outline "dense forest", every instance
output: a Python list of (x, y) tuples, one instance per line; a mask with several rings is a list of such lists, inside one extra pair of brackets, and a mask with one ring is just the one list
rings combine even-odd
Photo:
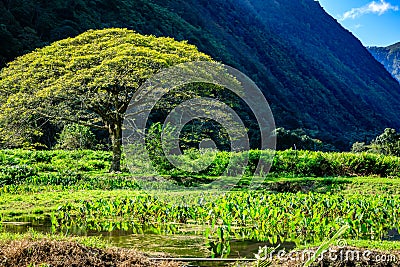
[(368, 47), (368, 49), (375, 58), (385, 66), (385, 67), (393, 76), (395, 78), (400, 82), (400, 42), (387, 47)]
[(305, 134), (331, 144), (340, 149), (349, 149), (353, 142), (369, 140), (388, 127), (399, 128), (400, 102), (400, 86), (370, 54), (354, 36), (343, 28), (321, 8), (318, 2), (311, 0), (284, 1), (280, 0), (227, 0), (187, 0), (100, 0), (86, 1), (78, 0), (56, 1), (20, 0), (0, 0), (0, 65), (4, 66), (16, 57), (64, 38), (73, 37), (89, 29), (119, 27), (132, 29), (140, 33), (174, 37), (178, 40), (186, 40), (217, 60), (237, 68), (250, 76), (262, 90), (271, 105), (278, 126), (291, 130), (301, 129)]

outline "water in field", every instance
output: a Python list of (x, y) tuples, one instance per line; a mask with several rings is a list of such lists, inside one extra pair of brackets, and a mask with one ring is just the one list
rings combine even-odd
[[(185, 225), (178, 225), (174, 228), (177, 233), (160, 232), (159, 228), (148, 226), (141, 226), (136, 229), (127, 230), (99, 231), (84, 231), (78, 228), (70, 228), (68, 234), (72, 235), (89, 236), (100, 236), (114, 245), (118, 247), (131, 248), (149, 253), (155, 257), (165, 255), (181, 258), (211, 258), (211, 247), (207, 240), (203, 235), (203, 229), (200, 227)], [(243, 258), (254, 259), (254, 253), (257, 253), (259, 248), (268, 245), (268, 243), (248, 240), (234, 240), (230, 240), (230, 253), (224, 257), (229, 258)], [(15, 222), (3, 223), (3, 231), (17, 233), (25, 233), (31, 229), (41, 233), (53, 233), (50, 221), (38, 221), (27, 218), (24, 222)], [(191, 266), (225, 266), (223, 262), (213, 262), (208, 264), (203, 262), (190, 262)], [(295, 247), (293, 243), (281, 244), (289, 250)]]
[[(88, 236), (98, 236), (115, 246), (125, 248), (132, 248), (140, 251), (147, 252), (153, 257), (163, 256), (168, 255), (172, 257), (183, 258), (211, 258), (213, 245), (204, 236), (204, 228), (200, 226), (179, 224), (171, 224), (162, 228), (152, 226), (136, 225), (135, 227), (123, 230), (121, 229), (115, 229), (108, 231), (85, 230), (78, 227), (71, 227), (63, 232), (69, 235)], [(259, 247), (270, 246), (267, 242), (262, 242), (250, 240), (244, 240), (234, 239), (229, 241), (229, 253), (225, 253), (223, 257), (237, 259), (241, 258), (254, 259), (254, 254), (258, 252)], [(41, 233), (52, 233), (52, 228), (49, 220), (36, 220), (31, 218), (27, 218), (18, 222), (3, 222), (2, 227), (4, 232), (23, 233), (31, 229)], [(190, 262), (191, 266), (225, 266), (223, 262)], [(386, 240), (395, 241), (400, 241), (400, 235), (398, 230), (394, 229), (389, 231)], [(288, 250), (295, 248), (295, 243), (285, 243), (281, 245), (280, 249), (285, 248)]]

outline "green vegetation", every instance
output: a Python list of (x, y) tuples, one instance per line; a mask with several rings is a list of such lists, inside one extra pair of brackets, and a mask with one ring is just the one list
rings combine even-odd
[(58, 138), (56, 147), (54, 148), (67, 150), (90, 149), (95, 149), (96, 139), (95, 134), (91, 131), (90, 127), (77, 124), (69, 124), (64, 126), (64, 127)]
[(386, 241), (378, 240), (380, 241), (362, 240), (346, 240), (347, 244), (350, 246), (358, 247), (362, 248), (371, 249), (377, 249), (383, 251), (400, 251), (400, 243), (398, 240), (397, 242), (391, 241)]
[[(126, 198), (133, 197), (141, 193), (135, 190), (137, 184), (132, 182), (129, 177), (125, 178), (120, 177), (122, 186), (115, 182), (115, 186), (95, 186), (100, 183), (97, 181), (92, 185), (53, 186), (49, 185), (45, 186), (21, 185), (15, 186), (3, 186), (0, 192), (0, 217), (7, 221), (29, 217), (44, 218), (49, 217), (53, 212), (56, 213), (58, 207), (68, 203), (76, 207), (87, 201), (114, 201), (112, 200), (119, 197)], [(334, 194), (339, 192), (344, 195), (386, 195), (384, 194), (396, 195), (400, 195), (400, 182), (398, 179), (392, 180), (381, 180), (374, 178), (284, 178), (275, 179), (268, 179), (265, 185), (265, 192), (274, 193), (290, 192), (294, 193), (301, 192), (308, 194), (309, 192)], [(193, 194), (197, 194), (196, 190), (191, 190), (187, 192), (176, 192), (173, 194), (181, 196)]]
[[(260, 160), (266, 163), (272, 163), (270, 175), (281, 176), (285, 176), (292, 175), (302, 177), (323, 177), (342, 176), (346, 177), (353, 176), (366, 176), (397, 177), (400, 172), (400, 158), (396, 157), (370, 153), (325, 152), (303, 151), (290, 150), (273, 152), (269, 151), (252, 150), (248, 152), (230, 153), (226, 152), (202, 153), (195, 155), (196, 161), (192, 155), (194, 154), (191, 149), (186, 155), (180, 156), (180, 160), (185, 161), (189, 164), (195, 165), (199, 168), (205, 164), (209, 163), (209, 167), (197, 173), (206, 176), (217, 176), (225, 174), (227, 167), (229, 172), (227, 175), (238, 175), (242, 173), (246, 176), (253, 175)], [(194, 174), (189, 172), (176, 169), (163, 159), (163, 155), (155, 161), (165, 163), (157, 165), (159, 173), (167, 175), (185, 176)], [(248, 164), (243, 168), (239, 165), (235, 165), (235, 162), (244, 162), (246, 157), (248, 157)], [(210, 157), (215, 159), (210, 163)], [(196, 166), (192, 167), (196, 170)]]
[[(0, 185), (6, 186), (21, 185), (29, 185), (78, 186), (82, 184), (93, 182), (106, 181), (118, 183), (118, 179), (129, 178), (128, 170), (120, 174), (107, 174), (112, 156), (111, 152), (86, 150), (66, 151), (61, 150), (45, 151), (13, 150), (1, 150), (0, 155)], [(398, 177), (400, 165), (400, 158), (369, 153), (319, 152), (287, 150), (276, 152), (272, 162), (271, 172), (266, 178), (283, 177), (328, 177), (375, 176), (374, 181), (379, 177)], [(208, 168), (198, 174), (172, 169), (168, 166), (158, 166), (158, 170), (163, 175), (171, 175), (175, 177), (183, 177), (191, 175), (208, 177), (212, 179), (222, 175), (230, 162), (242, 161), (247, 154), (243, 152), (239, 153), (218, 152), (210, 154), (200, 154), (192, 152), (192, 154), (183, 155), (181, 161), (190, 161), (194, 164), (202, 165), (206, 163), (211, 163)], [(248, 155), (249, 161), (244, 171), (245, 176), (252, 176), (259, 160), (270, 161), (275, 154), (268, 151), (251, 150)], [(231, 168), (231, 175), (242, 173), (242, 169)], [(210, 155), (215, 155), (214, 160), (210, 162)], [(396, 180), (381, 179), (396, 183)], [(152, 163), (159, 164), (160, 160)]]
[(110, 248), (111, 244), (108, 243), (98, 237), (72, 237), (67, 235), (53, 234), (44, 234), (36, 232), (33, 230), (23, 234), (15, 233), (0, 232), (0, 246), (13, 241), (20, 241), (24, 240), (35, 241), (39, 241), (45, 239), (56, 241), (65, 241), (76, 242), (79, 244), (92, 248)]
[(128, 173), (123, 173), (116, 175), (107, 173), (112, 156), (110, 152), (84, 150), (78, 151), (38, 151), (16, 150), (4, 150), (0, 152), (0, 193), (12, 193), (17, 194), (23, 192), (36, 192), (52, 190), (62, 190), (67, 188), (79, 190), (89, 189), (90, 190), (98, 189), (109, 190), (117, 189), (138, 188), (136, 181), (130, 177)]
[(353, 144), (352, 151), (355, 152), (367, 152), (386, 155), (396, 156), (400, 156), (400, 134), (394, 129), (386, 128), (383, 133), (372, 140), (370, 144), (366, 144), (363, 142), (357, 142)]
[(305, 131), (300, 129), (292, 130), (287, 130), (283, 128), (277, 128), (275, 132), (277, 137), (277, 150), (297, 149), (301, 150), (322, 151), (335, 151), (334, 147), (328, 144), (324, 143), (320, 140), (314, 139), (307, 135)]
[[(309, 150), (333, 151), (346, 149), (356, 140), (369, 140), (385, 127), (398, 127), (400, 87), (372, 58), (357, 40), (326, 15), (317, 2), (312, 0), (276, 1), (272, 4), (260, 0), (228, 1), (116, 0), (35, 2), (31, 0), (0, 1), (0, 67), (13, 60), (0, 70), (0, 160), (0, 230), (16, 223), (39, 221), (48, 223), (55, 234), (48, 237), (32, 232), (27, 235), (0, 233), (0, 256), (5, 256), (8, 266), (53, 266), (64, 254), (77, 255), (64, 264), (77, 266), (86, 260), (88, 266), (100, 258), (114, 258), (116, 266), (129, 260), (154, 266), (158, 264), (124, 251), (108, 251), (107, 244), (91, 238), (70, 239), (55, 233), (126, 231), (141, 233), (149, 226), (155, 234), (203, 234), (210, 257), (230, 256), (232, 242), (239, 240), (263, 241), (270, 245), (289, 244), (308, 247), (323, 243), (317, 253), (329, 245), (323, 241), (342, 235), (350, 245), (388, 250), (399, 250), (398, 243), (377, 243), (389, 237), (389, 231), (400, 228), (400, 136), (395, 129), (388, 129), (369, 143), (354, 143), (353, 153), (319, 152)], [(291, 149), (277, 152), (259, 150), (260, 130), (254, 116), (242, 99), (215, 85), (200, 83), (174, 89), (162, 98), (151, 111), (145, 134), (151, 161), (142, 162), (139, 156), (131, 158), (122, 153), (122, 124), (130, 103), (146, 80), (162, 69), (182, 63), (197, 61), (212, 61), (211, 57), (241, 70), (256, 82), (267, 97), (276, 116), (277, 130), (279, 149)], [(182, 101), (201, 96), (222, 100), (238, 114), (248, 132), (253, 150), (246, 152), (230, 152), (227, 134), (218, 123), (204, 119), (193, 120), (184, 127), (179, 142), (184, 154), (172, 158), (187, 168), (183, 170), (173, 167), (163, 154), (161, 147), (162, 122), (168, 113)], [(221, 180), (230, 184), (238, 175), (241, 181), (232, 183), (233, 191), (223, 193), (210, 182)], [(28, 251), (32, 258), (48, 256), (47, 260), (33, 261), (23, 253), (14, 258), (15, 250)], [(201, 140), (212, 140), (217, 148), (199, 149)], [(266, 179), (255, 191), (248, 190), (255, 178)], [(103, 149), (110, 137), (111, 152), (84, 149)], [(261, 160), (272, 168), (256, 170)], [(6, 148), (45, 149), (65, 149), (41, 151)], [(144, 191), (148, 183), (155, 185), (152, 190)], [(114, 28), (128, 25), (136, 30)], [(209, 191), (198, 190), (200, 183)], [(248, 159), (247, 166), (240, 165)]]
[(48, 126), (48, 120), (54, 123), (67, 122), (73, 122), (108, 131), (111, 141), (113, 156), (111, 171), (120, 171), (120, 164), (122, 152), (122, 126), (127, 109), (140, 86), (149, 78), (161, 69), (182, 63), (196, 61), (211, 61), (210, 57), (198, 51), (196, 47), (183, 42), (178, 42), (171, 38), (157, 38), (153, 36), (144, 36), (125, 29), (107, 29), (95, 31), (89, 31), (76, 37), (63, 40), (18, 58), (0, 71), (0, 85), (2, 89), (0, 93), (0, 131), (2, 138), (1, 142), (3, 147), (19, 147), (25, 144), (36, 144), (35, 139), (43, 134), (43, 129), (37, 125)]
[[(112, 155), (108, 152), (84, 150), (80, 151), (43, 151), (5, 150), (0, 153), (2, 181), (8, 181), (0, 187), (0, 217), (2, 222), (31, 219), (50, 219), (55, 230), (62, 232), (71, 232), (73, 228), (82, 231), (110, 231), (119, 229), (124, 230), (140, 231), (142, 225), (150, 225), (160, 233), (182, 234), (180, 225), (185, 224), (200, 227), (207, 240), (207, 245), (214, 256), (229, 255), (230, 243), (233, 239), (266, 241), (272, 245), (284, 242), (292, 242), (309, 247), (322, 241), (328, 236), (333, 236), (340, 227), (348, 224), (350, 228), (343, 237), (354, 241), (350, 245), (378, 247), (378, 241), (386, 237), (389, 230), (400, 227), (400, 194), (399, 189), (400, 179), (394, 177), (307, 177), (301, 174), (314, 174), (309, 170), (316, 170), (315, 176), (322, 170), (315, 167), (320, 165), (313, 158), (321, 157), (345, 164), (344, 169), (357, 170), (356, 166), (365, 171), (367, 167), (361, 167), (360, 162), (368, 162), (368, 170), (382, 170), (382, 162), (390, 162), (387, 166), (398, 165), (398, 158), (373, 154), (333, 153), (298, 151), (289, 150), (277, 153), (275, 172), (267, 176), (261, 190), (250, 192), (238, 188), (234, 191), (224, 194), (212, 189), (208, 192), (199, 192), (194, 188), (187, 191), (139, 191), (140, 183), (127, 173), (111, 174), (107, 172)], [(295, 165), (301, 166), (307, 172), (295, 172)], [(57, 179), (46, 178), (51, 174), (57, 176)], [(393, 245), (387, 249), (397, 249), (397, 244)], [(69, 168), (71, 172), (71, 177), (65, 173)], [(292, 162), (293, 166), (283, 162)], [(17, 171), (9, 171), (15, 167)], [(252, 151), (259, 154), (264, 152)]]
[(348, 238), (378, 240), (386, 237), (388, 231), (399, 226), (399, 215), (400, 201), (399, 196), (370, 196), (317, 194), (285, 193), (271, 194), (234, 192), (220, 196), (214, 194), (200, 194), (196, 196), (184, 195), (173, 200), (167, 200), (167, 196), (139, 195), (126, 198), (117, 198), (113, 200), (81, 201), (75, 208), (68, 204), (60, 208), (58, 212), (56, 225), (65, 227), (78, 225), (84, 229), (108, 230), (113, 229), (128, 229), (131, 223), (165, 225), (171, 223), (184, 223), (206, 225), (211, 226), (211, 232), (214, 226), (218, 226), (214, 234), (222, 241), (228, 240), (232, 237), (239, 237), (251, 240), (269, 241), (272, 245), (281, 242), (312, 243), (324, 240), (327, 236), (331, 236), (342, 226), (348, 224), (351, 229), (343, 236)]
[[(4, 66), (17, 57), (58, 40), (76, 36), (90, 29), (101, 29), (113, 27), (129, 28), (139, 33), (173, 37), (177, 40), (186, 40), (215, 59), (242, 71), (254, 80), (264, 93), (271, 105), (278, 126), (290, 130), (302, 129), (307, 135), (320, 140), (325, 144), (332, 144), (339, 149), (350, 149), (350, 145), (358, 140), (370, 140), (386, 127), (398, 127), (400, 87), (370, 55), (361, 43), (329, 16), (316, 1), (308, 0), (285, 1), (279, 0), (272, 4), (258, 0), (245, 2), (237, 0), (194, 1), (170, 0), (118, 0), (111, 2), (106, 0), (86, 1), (52, 1), (14, 0), (0, 2), (0, 52), (0, 67)], [(46, 137), (54, 133), (51, 126), (47, 125)], [(254, 119), (249, 132), (255, 131)], [(297, 144), (297, 149), (309, 149)]]

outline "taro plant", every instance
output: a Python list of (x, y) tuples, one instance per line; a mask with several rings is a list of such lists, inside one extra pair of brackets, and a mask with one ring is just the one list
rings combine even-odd
[(204, 195), (197, 196), (193, 195), (172, 199), (166, 199), (159, 196), (143, 195), (105, 200), (85, 201), (73, 207), (67, 205), (60, 208), (61, 214), (68, 214), (68, 217), (62, 216), (58, 218), (60, 225), (69, 224), (72, 219), (75, 224), (93, 226), (103, 222), (119, 222), (124, 221), (145, 224), (165, 225), (170, 223), (174, 224), (199, 224), (210, 229), (207, 236), (213, 240), (215, 245), (222, 244), (232, 238), (267, 241), (271, 244), (277, 244), (288, 241), (299, 244), (307, 242), (320, 242), (337, 232), (344, 225), (350, 225), (350, 230), (342, 237), (349, 238), (376, 240), (384, 238), (389, 230), (400, 226), (400, 197), (390, 195), (375, 196), (345, 195), (336, 195), (312, 193), (287, 193), (267, 194), (260, 192), (233, 192), (222, 196)]

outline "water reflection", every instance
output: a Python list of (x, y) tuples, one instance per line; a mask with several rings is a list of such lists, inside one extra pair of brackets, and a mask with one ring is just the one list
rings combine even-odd
[[(57, 232), (79, 236), (98, 236), (118, 247), (127, 248), (131, 248), (157, 255), (165, 253), (174, 257), (208, 258), (212, 256), (208, 244), (208, 240), (203, 235), (204, 230), (201, 226), (187, 225), (172, 225), (166, 230), (159, 227), (140, 225), (136, 225), (128, 230), (99, 231), (89, 230), (79, 227), (70, 227), (66, 229)], [(43, 234), (54, 233), (50, 220), (33, 220), (25, 219), (24, 222), (9, 222), (3, 223), (3, 231), (14, 233), (25, 233), (32, 229)], [(268, 245), (268, 242), (263, 242), (247, 240), (240, 240), (234, 239), (230, 241), (230, 253), (225, 257), (232, 258), (253, 258), (259, 247)], [(293, 243), (286, 243), (281, 246), (292, 250), (296, 245)], [(172, 227), (176, 233), (170, 232)]]
[[(107, 231), (103, 227), (101, 231), (94, 230), (96, 227), (81, 227), (75, 226), (57, 229), (58, 233), (61, 233), (78, 236), (99, 236), (103, 239), (118, 247), (127, 248), (132, 248), (140, 251), (147, 252), (155, 256), (167, 254), (173, 257), (184, 258), (210, 258), (212, 254), (210, 246), (210, 241), (204, 235), (204, 227), (195, 225), (171, 224), (162, 226), (142, 225), (133, 223), (129, 225), (114, 227), (112, 231)], [(26, 218), (18, 222), (3, 222), (2, 227), (3, 231), (14, 233), (24, 233), (32, 229), (43, 234), (54, 233), (55, 229), (51, 224), (50, 220), (38, 220), (30, 218)], [(273, 246), (266, 242), (262, 242), (251, 240), (245, 240), (233, 239), (229, 241), (229, 254), (223, 256), (230, 258), (254, 258), (254, 253), (257, 253), (259, 247), (268, 246)], [(389, 231), (386, 240), (393, 241), (400, 241), (400, 235), (398, 230), (394, 229)], [(191, 262), (192, 266), (225, 266), (223, 262), (217, 263)], [(288, 242), (280, 245), (281, 249), (285, 248), (288, 251), (296, 247), (295, 243)]]

